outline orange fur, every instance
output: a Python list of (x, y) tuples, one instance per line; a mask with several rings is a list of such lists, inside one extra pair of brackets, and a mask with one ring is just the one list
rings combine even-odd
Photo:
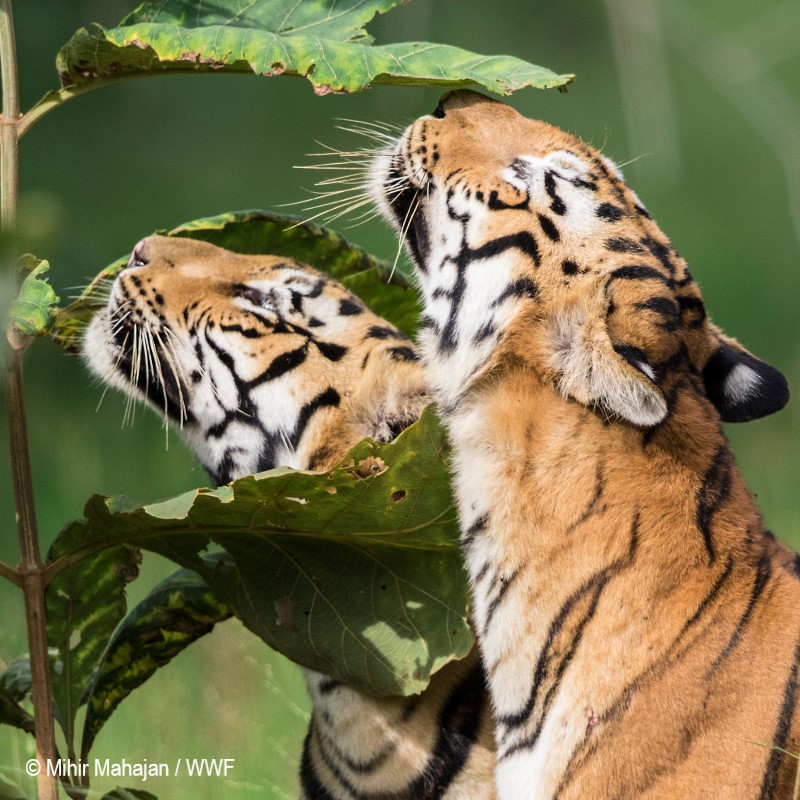
[(779, 409), (789, 397), (782, 375), (721, 334), (707, 319), (700, 294), (684, 263), (610, 161), (579, 139), (472, 92), (453, 92), (375, 158), (374, 191), (385, 215), (399, 230), (401, 209), (417, 208), (406, 227), (424, 302), (423, 358), (453, 445), (464, 550), (471, 575), (477, 630), (496, 714), (500, 800), (739, 798), (789, 798), (797, 761), (757, 742), (799, 752), (798, 661), (800, 654), (800, 588), (794, 558), (765, 534), (758, 511), (731, 455), (719, 419), (745, 421)]

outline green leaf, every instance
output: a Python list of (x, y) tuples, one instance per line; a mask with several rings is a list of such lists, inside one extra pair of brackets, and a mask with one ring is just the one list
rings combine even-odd
[(317, 94), (360, 92), (374, 84), (454, 87), (477, 86), (504, 95), (529, 85), (538, 88), (563, 87), (573, 79), (573, 75), (559, 75), (511, 56), (483, 56), (451, 46), (417, 42), (374, 46), (364, 27), (374, 17), (408, 0), (252, 0), (246, 3), (235, 0), (151, 0), (142, 4), (115, 28), (80, 29), (57, 56), (57, 67), (64, 89), (72, 91), (123, 77), (179, 71), (252, 73), (263, 76), (291, 75), (307, 77)]
[[(323, 475), (280, 469), (241, 479), (219, 490), (195, 490), (168, 501), (125, 511), (112, 499), (94, 496), (86, 506), (86, 519), (71, 524), (58, 536), (76, 558), (117, 542), (126, 542), (155, 551), (200, 574), (231, 607), (249, 629), (292, 660), (377, 694), (413, 694), (425, 688), (431, 673), (469, 651), (472, 641), (467, 619), (467, 585), (458, 546), (458, 529), (444, 454), (444, 431), (430, 408), (390, 445), (366, 440), (355, 447), (341, 465)], [(202, 552), (211, 542), (224, 548), (232, 561), (207, 562)]]
[[(127, 545), (120, 545), (104, 550), (57, 573), (48, 587), (46, 598), (48, 645), (55, 650), (50, 657), (54, 699), (68, 746), (72, 749), (75, 717), (93, 672), (113, 633), (126, 611), (125, 585), (137, 576), (140, 557), (138, 551)], [(59, 537), (54, 543), (48, 556), (51, 562), (72, 548), (77, 543), (68, 537)]]
[(81, 752), (85, 760), (97, 734), (119, 704), (134, 690), (193, 642), (213, 629), (216, 623), (228, 619), (232, 614), (231, 609), (215, 595), (199, 575), (186, 569), (180, 569), (153, 588), (143, 600), (129, 613), (115, 633), (93, 677), (89, 689)]
[[(0, 770), (0, 800), (27, 800), (26, 795), (8, 775)], [(21, 776), (22, 770), (12, 770), (12, 774), (17, 773)]]
[[(415, 332), (419, 310), (416, 292), (407, 291), (411, 280), (399, 270), (392, 270), (391, 265), (374, 257), (335, 232), (291, 216), (284, 216), (258, 210), (246, 210), (197, 220), (183, 224), (170, 231), (156, 231), (163, 235), (200, 239), (236, 252), (247, 254), (263, 253), (292, 258), (326, 272), (344, 283), (373, 309), (409, 335)], [(94, 314), (106, 304), (109, 283), (124, 267), (128, 260), (127, 254), (102, 270), (74, 303), (59, 312), (54, 331), (55, 339), (69, 352), (79, 352), (82, 332)]]
[(22, 281), (18, 295), (12, 304), (9, 314), (9, 321), (17, 331), (28, 337), (37, 337), (47, 334), (53, 326), (59, 299), (45, 277), (50, 268), (49, 263), (28, 254), (20, 259), (18, 271), (28, 273)]

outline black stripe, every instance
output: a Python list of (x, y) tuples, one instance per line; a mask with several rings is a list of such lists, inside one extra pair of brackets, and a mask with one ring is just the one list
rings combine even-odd
[(560, 242), (560, 232), (551, 219), (541, 214), (537, 214), (538, 218), (541, 227), (546, 236), (553, 242)]
[(672, 283), (671, 279), (655, 268), (641, 265), (626, 265), (615, 270), (610, 275), (609, 282), (614, 279), (631, 280), (641, 280), (652, 279), (660, 281), (671, 287)]
[(649, 311), (663, 316), (663, 321), (659, 323), (659, 326), (670, 332), (677, 330), (680, 324), (680, 312), (678, 306), (669, 298), (662, 296), (657, 296), (635, 304), (634, 309), (644, 311)]
[(713, 518), (722, 506), (729, 499), (732, 482), (732, 456), (724, 442), (718, 449), (704, 477), (698, 493), (696, 512), (696, 524), (702, 535), (710, 563), (715, 562), (716, 554), (711, 528)]
[(499, 579), (501, 585), (500, 589), (492, 600), (487, 608), (484, 624), (484, 635), (488, 630), (490, 625), (495, 614), (500, 607), (509, 589), (520, 574), (521, 568), (517, 568), (508, 578), (501, 576)]
[(780, 712), (771, 744), (772, 745), (763, 778), (759, 800), (775, 800), (775, 793), (778, 787), (779, 770), (786, 756), (779, 748), (785, 750), (788, 744), (791, 722), (794, 715), (797, 699), (798, 677), (798, 662), (800, 662), (800, 640), (796, 647), (789, 675), (785, 684)]
[(608, 575), (595, 588), (588, 609), (578, 625), (569, 647), (558, 665), (551, 684), (542, 703), (542, 710), (536, 725), (532, 733), (500, 751), (497, 757), (499, 762), (521, 750), (533, 748), (542, 732), (547, 715), (564, 674), (572, 659), (580, 643), (584, 630), (593, 617), (603, 590), (607, 582)]
[(479, 534), (485, 531), (489, 518), (488, 514), (482, 514), (474, 520), (472, 524), (461, 534), (461, 544), (462, 548), (468, 549), (473, 543)]
[(593, 496), (585, 509), (575, 522), (568, 527), (567, 533), (571, 533), (579, 526), (585, 522), (592, 516), (599, 511), (605, 511), (606, 505), (598, 507), (604, 491), (604, 479), (602, 466), (598, 465), (596, 474), (595, 491)]
[(419, 361), (419, 355), (411, 346), (396, 346), (395, 347), (391, 347), (386, 351), (393, 360), (407, 362), (415, 362)]
[[(551, 666), (552, 652), (556, 644), (556, 638), (566, 623), (573, 609), (587, 597), (591, 597), (589, 605), (582, 618), (578, 620), (572, 642), (556, 668), (555, 680), (546, 698), (540, 718), (542, 722), (546, 716), (547, 709), (562, 676), (580, 641), (584, 628), (593, 615), (603, 589), (611, 578), (633, 563), (638, 546), (639, 536), (639, 513), (637, 512), (632, 522), (630, 544), (627, 554), (593, 575), (568, 597), (551, 623), (547, 635), (545, 644), (539, 655), (528, 700), (520, 711), (509, 715), (496, 715), (496, 722), (510, 728), (518, 728), (527, 722), (535, 708), (539, 692)], [(514, 747), (505, 750), (503, 758), (520, 748)], [(536, 738), (532, 741), (527, 740), (520, 746), (533, 746)]]
[(595, 211), (595, 215), (609, 222), (615, 222), (622, 218), (625, 214), (624, 210), (610, 203), (605, 202), (599, 205)]
[(645, 248), (641, 245), (633, 240), (625, 237), (612, 237), (607, 240), (605, 244), (606, 248), (612, 252), (641, 254), (645, 252)]
[(339, 307), (339, 313), (344, 316), (358, 315), (364, 312), (364, 307), (352, 299), (346, 298), (340, 300)]
[(337, 800), (334, 796), (329, 793), (322, 783), (314, 768), (310, 749), (311, 747), (312, 729), (309, 728), (304, 744), (300, 768), (300, 781), (303, 792), (308, 800)]
[(338, 362), (347, 352), (347, 347), (329, 342), (322, 342), (314, 340), (314, 343), (324, 357), (333, 362)]
[(329, 387), (303, 406), (300, 411), (296, 425), (294, 430), (290, 437), (291, 444), (296, 448), (311, 418), (316, 411), (322, 408), (329, 407), (336, 407), (340, 404), (341, 398), (338, 392), (331, 387)]
[(241, 325), (237, 324), (231, 325), (220, 325), (220, 330), (224, 332), (236, 332), (246, 338), (262, 338), (269, 333), (266, 331), (261, 331), (254, 328), (245, 328)]
[[(729, 555), (725, 568), (673, 641), (659, 659), (634, 678), (621, 692), (617, 699), (613, 702), (599, 720), (600, 724), (606, 724), (616, 717), (626, 714), (633, 697), (639, 690), (646, 679), (666, 669), (675, 652), (683, 641), (686, 635), (697, 623), (717, 598), (732, 574), (734, 561)], [(572, 782), (584, 764), (592, 757), (596, 744), (591, 739), (593, 732), (601, 726), (597, 725), (589, 728), (584, 738), (576, 747), (565, 770), (564, 775), (552, 799), (557, 800)], [(699, 639), (695, 639), (689, 646), (690, 649)]]
[(521, 278), (506, 286), (499, 296), (492, 301), (491, 307), (494, 308), (500, 305), (510, 297), (522, 298), (526, 297), (534, 299), (538, 296), (538, 287), (532, 279), (528, 278)]
[(727, 657), (731, 654), (738, 644), (745, 629), (750, 621), (754, 609), (772, 575), (772, 566), (768, 555), (764, 553), (759, 561), (749, 601), (744, 613), (740, 619), (729, 641), (706, 673), (705, 680), (709, 680)]
[(308, 343), (306, 342), (298, 348), (294, 350), (285, 352), (273, 359), (269, 366), (259, 375), (245, 384), (250, 389), (273, 380), (283, 375), (299, 366), (305, 361), (308, 354)]
[(447, 789), (466, 763), (479, 730), (482, 711), (486, 705), (485, 698), (486, 690), (484, 676), (480, 661), (476, 660), (465, 676), (449, 695), (438, 717), (438, 733), (431, 756), (422, 773), (410, 783), (404, 796), (418, 800), (440, 800), (446, 795)]
[(384, 339), (390, 338), (407, 340), (406, 336), (396, 329), (390, 327), (374, 325), (368, 329), (367, 338)]
[(546, 192), (551, 199), (550, 210), (555, 214), (562, 217), (566, 212), (566, 205), (557, 192), (554, 173), (551, 171), (546, 171), (544, 177), (544, 187)]
[[(332, 756), (323, 746), (321, 737), (316, 735), (317, 750), (323, 763), (339, 783), (352, 797), (357, 798), (360, 794), (354, 785), (345, 777)], [(321, 782), (317, 776), (317, 786), (321, 788), (326, 793), (319, 796), (325, 800), (330, 796), (328, 790), (323, 787)], [(311, 764), (311, 756), (309, 751), (309, 765), (313, 768), (313, 764)], [(301, 764), (301, 777), (304, 768)], [(311, 732), (310, 728), (309, 737)]]
[(488, 200), (486, 204), (489, 209), (494, 211), (501, 210), (527, 210), (529, 206), (529, 198), (526, 196), (519, 202), (515, 204), (509, 204), (499, 199), (498, 192), (496, 191), (491, 191)]
[(651, 253), (672, 276), (675, 272), (675, 267), (671, 259), (671, 249), (668, 243), (656, 240), (651, 237), (644, 237), (641, 241)]
[(391, 756), (397, 751), (396, 743), (391, 743), (385, 747), (373, 756), (363, 761), (357, 761), (351, 758), (343, 752), (329, 735), (324, 734), (318, 727), (317, 734), (318, 745), (332, 761), (336, 759), (351, 772), (360, 775), (366, 775), (373, 772), (382, 767)]
[(521, 231), (516, 233), (500, 237), (489, 242), (476, 249), (465, 248), (463, 255), (468, 262), (477, 259), (484, 259), (498, 255), (512, 248), (516, 248), (529, 257), (537, 267), (540, 263), (540, 255), (537, 241), (531, 233), (526, 231)]

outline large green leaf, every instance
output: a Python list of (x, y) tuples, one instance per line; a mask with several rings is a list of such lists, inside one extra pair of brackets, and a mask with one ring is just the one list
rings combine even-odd
[[(201, 239), (236, 252), (250, 254), (270, 254), (294, 258), (326, 272), (344, 283), (372, 308), (409, 335), (415, 331), (418, 314), (418, 301), (415, 293), (406, 290), (411, 281), (405, 274), (371, 255), (333, 231), (296, 218), (258, 210), (246, 210), (197, 220), (181, 225), (170, 231), (156, 231), (164, 235)], [(127, 254), (102, 270), (74, 303), (60, 311), (54, 330), (55, 339), (71, 353), (80, 350), (80, 335), (91, 317), (106, 304), (109, 283), (128, 262)]]
[(235, 0), (148, 0), (110, 30), (96, 25), (91, 31), (80, 29), (60, 52), (56, 63), (63, 87), (72, 91), (119, 78), (170, 71), (229, 71), (267, 76), (288, 75), (307, 76), (317, 94), (361, 91), (374, 84), (456, 87), (478, 86), (503, 95), (527, 86), (542, 88), (563, 87), (573, 79), (573, 75), (559, 75), (511, 56), (483, 56), (451, 46), (419, 42), (374, 46), (364, 27), (374, 17), (408, 0)]
[[(47, 590), (47, 622), (48, 644), (52, 650), (51, 665), (54, 701), (59, 712), (58, 717), (71, 750), (73, 743), (75, 718), (93, 672), (113, 633), (126, 611), (125, 586), (138, 575), (139, 552), (129, 545), (123, 544), (112, 547), (71, 565), (55, 575)], [(75, 542), (66, 536), (55, 541), (47, 558), (52, 561), (71, 549)]]
[(9, 317), (10, 324), (20, 333), (29, 337), (37, 337), (48, 333), (53, 326), (56, 316), (56, 307), (60, 301), (45, 277), (50, 268), (49, 263), (28, 254), (20, 258), (19, 269), (20, 273), (27, 273), (21, 283), (18, 295), (11, 305)]
[[(368, 439), (356, 446), (342, 464), (324, 475), (280, 469), (239, 480), (218, 490), (196, 490), (162, 503), (130, 509), (109, 498), (93, 497), (86, 506), (86, 519), (71, 524), (59, 536), (63, 551), (78, 559), (114, 542), (126, 542), (150, 549), (198, 572), (231, 607), (247, 626), (271, 646), (301, 664), (377, 694), (412, 694), (424, 689), (433, 671), (468, 652), (472, 642), (467, 619), (467, 586), (458, 546), (458, 529), (444, 456), (444, 432), (430, 409), (391, 444), (381, 445)], [(202, 553), (211, 542), (224, 548), (232, 560), (209, 564)]]
[(230, 608), (212, 592), (203, 579), (192, 571), (180, 569), (153, 588), (148, 594), (126, 617), (115, 633), (95, 672), (89, 688), (81, 752), (85, 759), (99, 731), (123, 699), (197, 639), (213, 630), (216, 623), (228, 619), (232, 613)]

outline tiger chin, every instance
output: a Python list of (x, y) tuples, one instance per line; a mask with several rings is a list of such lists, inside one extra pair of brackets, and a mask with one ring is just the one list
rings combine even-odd
[[(367, 436), (388, 442), (418, 417), (429, 398), (415, 347), (399, 330), (374, 314), (338, 282), (307, 266), (285, 258), (241, 255), (196, 240), (153, 236), (140, 242), (114, 283), (106, 308), (96, 315), (85, 334), (83, 352), (88, 368), (106, 383), (150, 405), (175, 425), (216, 484), (279, 466), (323, 471), (338, 462), (354, 444)], [(317, 673), (304, 671), (314, 710), (299, 769), (303, 800), (403, 799), (488, 800), (495, 797), (493, 727), (477, 650), (436, 673), (422, 695), (405, 698), (374, 698)]]
[(714, 328), (688, 269), (611, 160), (573, 136), (471, 91), (446, 94), (432, 115), (422, 117), (374, 157), (368, 178), (381, 213), (404, 236), (423, 299), (420, 344), (426, 374), (451, 440), (464, 553), (470, 575), (475, 625), (495, 710), (498, 796), (503, 800), (583, 800), (587, 798), (764, 800), (791, 797), (800, 743), (797, 664), (800, 656), (800, 590), (796, 556), (765, 532), (758, 511), (733, 459), (720, 422), (752, 420), (783, 408), (789, 393), (784, 376)]

